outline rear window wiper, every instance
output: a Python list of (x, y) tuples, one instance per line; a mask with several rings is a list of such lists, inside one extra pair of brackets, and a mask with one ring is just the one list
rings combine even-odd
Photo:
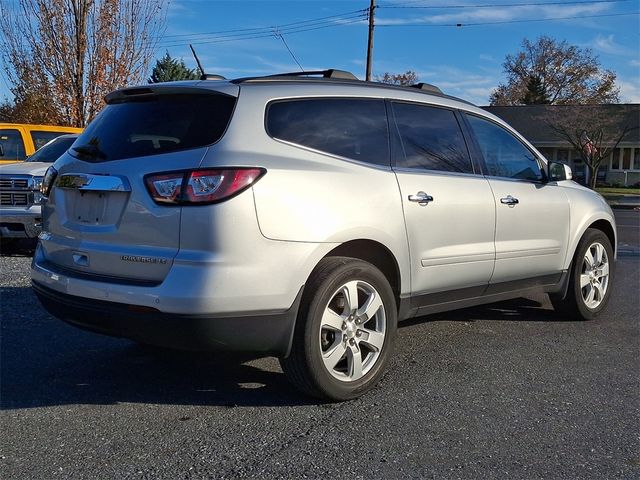
[(106, 159), (106, 154), (98, 147), (94, 145), (90, 144), (84, 144), (86, 145), (73, 146), (71, 149), (83, 156), (87, 156), (93, 158)]

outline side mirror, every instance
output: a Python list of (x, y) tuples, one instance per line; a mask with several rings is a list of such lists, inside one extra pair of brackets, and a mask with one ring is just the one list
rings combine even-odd
[(549, 161), (547, 168), (547, 173), (548, 181), (553, 182), (567, 180), (572, 180), (572, 172), (571, 168), (567, 165), (563, 163), (559, 162), (553, 162)]

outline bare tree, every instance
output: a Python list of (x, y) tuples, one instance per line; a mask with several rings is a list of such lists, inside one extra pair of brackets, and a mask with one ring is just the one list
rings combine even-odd
[[(48, 117), (60, 123), (82, 127), (92, 119), (102, 106), (103, 96), (111, 90), (129, 84), (142, 82), (165, 25), (166, 0), (16, 0), (11, 14), (0, 15), (0, 33), (3, 43), (3, 66), (11, 83), (16, 105), (43, 105)], [(8, 0), (2, 0), (4, 13), (9, 9)]]
[(539, 97), (552, 104), (581, 104), (614, 103), (619, 102), (619, 89), (615, 84), (616, 74), (612, 71), (601, 68), (598, 58), (587, 48), (583, 49), (577, 46), (569, 44), (565, 41), (559, 41), (543, 35), (534, 42), (524, 39), (522, 43), (522, 51), (506, 57), (503, 67), (507, 78), (506, 84), (500, 84), (490, 97), (491, 105), (518, 105), (524, 103), (533, 78), (537, 82), (536, 89)]
[(376, 81), (383, 83), (406, 86), (411, 85), (417, 84), (419, 82), (419, 78), (415, 71), (408, 70), (406, 72), (398, 74), (393, 74), (386, 72), (381, 76), (376, 76)]
[(639, 127), (631, 126), (634, 122), (627, 117), (628, 113), (624, 111), (613, 112), (595, 105), (575, 107), (569, 112), (556, 111), (549, 122), (550, 128), (561, 138), (569, 143), (580, 155), (587, 168), (585, 183), (592, 188), (596, 187), (597, 173), (604, 160), (608, 159), (611, 154), (625, 138), (632, 131)]

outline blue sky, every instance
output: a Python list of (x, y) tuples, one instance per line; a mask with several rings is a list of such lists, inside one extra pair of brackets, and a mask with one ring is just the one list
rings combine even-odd
[[(640, 16), (619, 14), (640, 11), (640, 0), (595, 2), (539, 0), (377, 0), (373, 73), (416, 71), (422, 81), (436, 84), (447, 93), (462, 97), (478, 104), (487, 104), (490, 92), (503, 80), (502, 65), (506, 54), (517, 52), (524, 37), (532, 39), (546, 35), (592, 49), (604, 67), (616, 71), (623, 101), (640, 103)], [(287, 45), (305, 69), (341, 68), (350, 71), (364, 79), (368, 23), (360, 10), (368, 8), (369, 0), (322, 1), (318, 0), (275, 1), (265, 0), (170, 0), (166, 32), (158, 48), (158, 58), (167, 50), (173, 57), (182, 57), (190, 67), (196, 66), (186, 43), (192, 42), (207, 72), (221, 74), (229, 78), (300, 70), (281, 39), (273, 35), (273, 27), (278, 27)], [(443, 25), (458, 24), (485, 23), (460, 27)], [(504, 4), (536, 4), (510, 7)], [(559, 17), (570, 17), (563, 20), (551, 20)], [(445, 8), (456, 5), (466, 8)], [(532, 19), (541, 21), (519, 22)]]
[[(640, 19), (638, 15), (593, 17), (597, 15), (614, 15), (640, 11), (639, 0), (599, 3), (582, 3), (554, 0), (431, 0), (377, 0), (373, 73), (416, 71), (422, 81), (436, 84), (444, 91), (479, 104), (487, 104), (490, 92), (503, 79), (502, 64), (506, 54), (517, 52), (524, 37), (532, 39), (546, 35), (591, 49), (599, 56), (602, 66), (617, 72), (622, 101), (640, 102)], [(357, 11), (368, 7), (369, 0), (320, 1), (316, 0), (272, 1), (172, 0), (169, 10), (167, 31), (159, 53), (167, 49), (172, 56), (183, 57), (187, 64), (194, 66), (188, 47), (177, 45), (192, 40), (206, 71), (231, 77), (299, 70), (297, 65), (281, 39), (274, 36), (233, 41), (231, 35), (259, 36), (268, 30), (249, 30), (193, 36), (171, 36), (283, 25), (337, 15), (342, 16), (281, 27), (281, 31), (288, 46), (305, 69), (339, 68), (351, 71), (360, 78), (364, 78), (367, 37), (367, 22)], [(504, 23), (457, 27), (439, 25), (467, 23), (510, 22), (530, 19), (545, 21)], [(470, 5), (465, 8), (416, 8), (454, 5)], [(537, 4), (513, 7), (503, 5), (515, 3)], [(572, 20), (549, 20), (568, 16)]]

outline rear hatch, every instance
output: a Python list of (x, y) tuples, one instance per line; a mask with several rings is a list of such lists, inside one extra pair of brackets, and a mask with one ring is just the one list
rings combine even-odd
[(168, 272), (179, 249), (181, 206), (155, 203), (145, 183), (145, 176), (197, 168), (209, 147), (221, 138), (231, 118), (237, 94), (236, 85), (224, 84), (220, 90), (190, 86), (156, 86), (121, 90), (107, 96), (108, 104), (71, 147), (53, 166), (59, 171), (44, 207), (44, 229), (40, 237), (46, 265), (55, 271), (83, 278), (137, 284), (159, 284)]

